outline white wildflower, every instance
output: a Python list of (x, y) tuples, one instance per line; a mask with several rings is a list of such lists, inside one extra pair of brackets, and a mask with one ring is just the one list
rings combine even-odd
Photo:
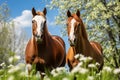
[(55, 69), (59, 72), (65, 72), (65, 70), (66, 72), (65, 67), (58, 67)]
[(77, 73), (79, 71), (79, 67), (74, 67), (71, 72), (72, 73)]
[(57, 69), (53, 69), (51, 72), (51, 73), (54, 77), (57, 76), (58, 76), (58, 74), (56, 70)]
[(9, 72), (7, 73), (13, 73), (21, 69), (20, 68), (19, 66), (15, 66), (13, 67), (7, 71)]
[(83, 62), (79, 62), (77, 65), (77, 67), (81, 67), (83, 64)]
[(81, 59), (81, 57), (86, 57), (84, 55), (81, 54), (79, 55)]
[(10, 57), (9, 60), (10, 63), (14, 62), (13, 61), (13, 57)]
[(16, 55), (14, 56), (13, 56), (9, 58), (9, 62), (12, 63), (15, 59), (15, 61), (20, 59), (20, 56)]
[(88, 69), (82, 68), (78, 71), (80, 72), (78, 73), (85, 74), (88, 72)]
[(14, 80), (14, 76), (10, 75), (12, 76), (9, 76), (7, 80)]
[(96, 66), (100, 66), (100, 65), (97, 61), (95, 64)]
[(92, 76), (88, 76), (87, 80), (94, 80), (94, 77)]
[(120, 68), (116, 68), (113, 72), (115, 74), (119, 74), (120, 72)]
[(91, 68), (95, 68), (97, 66), (94, 64), (89, 64), (88, 67)]
[(73, 68), (71, 72), (72, 73), (78, 73), (76, 72), (83, 74), (87, 73), (88, 71), (88, 69), (82, 68), (77, 66)]
[(5, 67), (6, 66), (4, 62), (0, 64), (0, 66)]
[(70, 80), (66, 77), (61, 80)]
[(27, 78), (27, 74), (24, 72), (22, 72), (21, 71), (20, 76), (26, 76)]
[(88, 58), (87, 56), (87, 58), (90, 62), (93, 58), (89, 56)]
[(76, 58), (74, 59), (79, 59), (80, 58), (80, 54), (76, 54), (74, 57)]
[(106, 66), (102, 68), (104, 69), (102, 70), (109, 72), (113, 71), (112, 70), (110, 67)]
[(12, 68), (13, 66), (11, 63), (8, 67), (7, 65), (8, 68)]
[(16, 66), (18, 66), (22, 69), (24, 69), (26, 65), (24, 63), (20, 63)]
[(45, 75), (44, 80), (52, 80), (47, 76), (46, 77)]
[(65, 67), (57, 67), (57, 68), (52, 70), (51, 73), (53, 76), (57, 76), (65, 72), (66, 72)]
[(78, 60), (85, 62), (87, 61), (87, 57), (82, 57)]
[(16, 55), (14, 57), (15, 60), (20, 60), (20, 56)]

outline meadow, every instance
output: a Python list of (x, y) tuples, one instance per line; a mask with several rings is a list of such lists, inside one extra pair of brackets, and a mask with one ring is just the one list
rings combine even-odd
[[(64, 67), (58, 67), (52, 70), (51, 72), (47, 70), (46, 71), (45, 75), (44, 80), (119, 80), (120, 74), (120, 68), (115, 68), (108, 66), (104, 65), (103, 69), (99, 72), (98, 73), (97, 66), (99, 65), (98, 63), (94, 63), (88, 64), (87, 63), (93, 59), (90, 57), (85, 57), (82, 55), (77, 55), (74, 57), (80, 60), (80, 62), (75, 68), (70, 71), (68, 71), (68, 68)], [(0, 69), (0, 80), (40, 80), (40, 76), (39, 73), (35, 74), (34, 74), (35, 72), (35, 68), (34, 70), (35, 65), (33, 65), (33, 67), (32, 71), (30, 75), (27, 75), (26, 67), (24, 63), (20, 63), (15, 66), (13, 65), (6, 66), (6, 65), (7, 64), (3, 63), (1, 64), (0, 65), (1, 67), (2, 65), (2, 69)]]

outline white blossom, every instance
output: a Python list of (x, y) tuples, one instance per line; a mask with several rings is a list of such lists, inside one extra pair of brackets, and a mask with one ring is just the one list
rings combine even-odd
[(9, 59), (10, 64), (11, 63), (15, 60), (16, 62), (16, 60), (20, 60), (20, 56), (16, 55), (13, 55), (15, 56), (11, 56)]
[(65, 67), (57, 67), (57, 68), (52, 70), (51, 73), (53, 76), (57, 76), (65, 72), (66, 72)]
[(9, 60), (10, 63), (12, 63), (13, 59), (13, 57), (10, 57)]
[(79, 59), (80, 58), (80, 54), (76, 54), (74, 57), (76, 58), (74, 59)]
[(11, 63), (8, 67), (7, 65), (8, 68), (12, 68), (13, 66)]
[(100, 65), (97, 61), (95, 64), (96, 66), (100, 66)]
[(66, 77), (61, 80), (70, 80)]
[(88, 69), (87, 69), (80, 67), (77, 66), (73, 68), (71, 72), (72, 73), (79, 73), (84, 74), (88, 72)]
[(94, 80), (94, 77), (92, 76), (88, 76), (87, 80)]
[(5, 67), (5, 63), (4, 62), (0, 64), (0, 66)]
[(120, 72), (120, 68), (116, 68), (113, 72), (115, 74), (119, 74)]
[(12, 76), (9, 76), (7, 80), (15, 80), (14, 76), (10, 75)]
[(110, 67), (106, 66), (102, 68), (104, 69), (102, 70), (109, 72), (113, 71), (112, 70)]
[(84, 74), (85, 74), (89, 71), (87, 70), (89, 69), (81, 68), (79, 72), (79, 73)]
[(21, 69), (20, 68), (19, 66), (13, 66), (12, 68), (8, 70), (8, 73), (13, 73)]
[(89, 64), (88, 67), (91, 68), (95, 68), (97, 66), (94, 64)]

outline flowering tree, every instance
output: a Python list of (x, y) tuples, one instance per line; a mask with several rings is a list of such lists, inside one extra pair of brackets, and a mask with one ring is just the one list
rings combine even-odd
[(56, 15), (56, 23), (59, 24), (64, 24), (64, 31), (66, 27), (66, 20), (67, 16), (65, 15), (68, 9), (69, 10), (73, 12), (73, 13), (76, 12), (77, 9), (79, 9), (81, 13), (81, 16), (83, 20), (87, 30), (88, 35), (90, 40), (94, 40), (100, 42), (103, 48), (104, 57), (105, 57), (107, 61), (106, 60), (107, 65), (111, 65), (116, 68), (120, 67), (120, 4), (119, 0), (52, 0), (49, 6), (51, 8), (49, 9), (57, 8), (59, 13), (57, 17)]
[[(11, 21), (9, 15), (9, 9), (6, 3), (4, 3), (0, 5), (0, 64), (4, 62), (7, 66), (9, 64), (9, 60), (12, 64), (15, 64), (15, 60), (21, 57), (18, 57), (21, 56), (22, 56), (21, 60), (25, 60), (23, 59), (24, 57), (23, 58), (24, 53), (23, 55), (24, 52), (25, 36), (24, 32), (20, 32), (20, 29), (16, 31), (16, 29), (14, 25), (14, 22)], [(18, 55), (19, 55), (19, 56), (15, 56)]]

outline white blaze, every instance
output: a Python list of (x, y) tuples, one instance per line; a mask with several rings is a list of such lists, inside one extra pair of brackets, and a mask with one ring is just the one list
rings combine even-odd
[(44, 30), (42, 30), (44, 26), (45, 18), (43, 16), (37, 15), (31, 20), (35, 20), (37, 23), (37, 35), (41, 36), (42, 35), (42, 31)]
[(70, 36), (69, 37), (72, 42), (74, 42), (75, 37), (74, 32), (74, 25), (76, 21), (77, 20), (73, 19), (71, 21), (71, 25)]

